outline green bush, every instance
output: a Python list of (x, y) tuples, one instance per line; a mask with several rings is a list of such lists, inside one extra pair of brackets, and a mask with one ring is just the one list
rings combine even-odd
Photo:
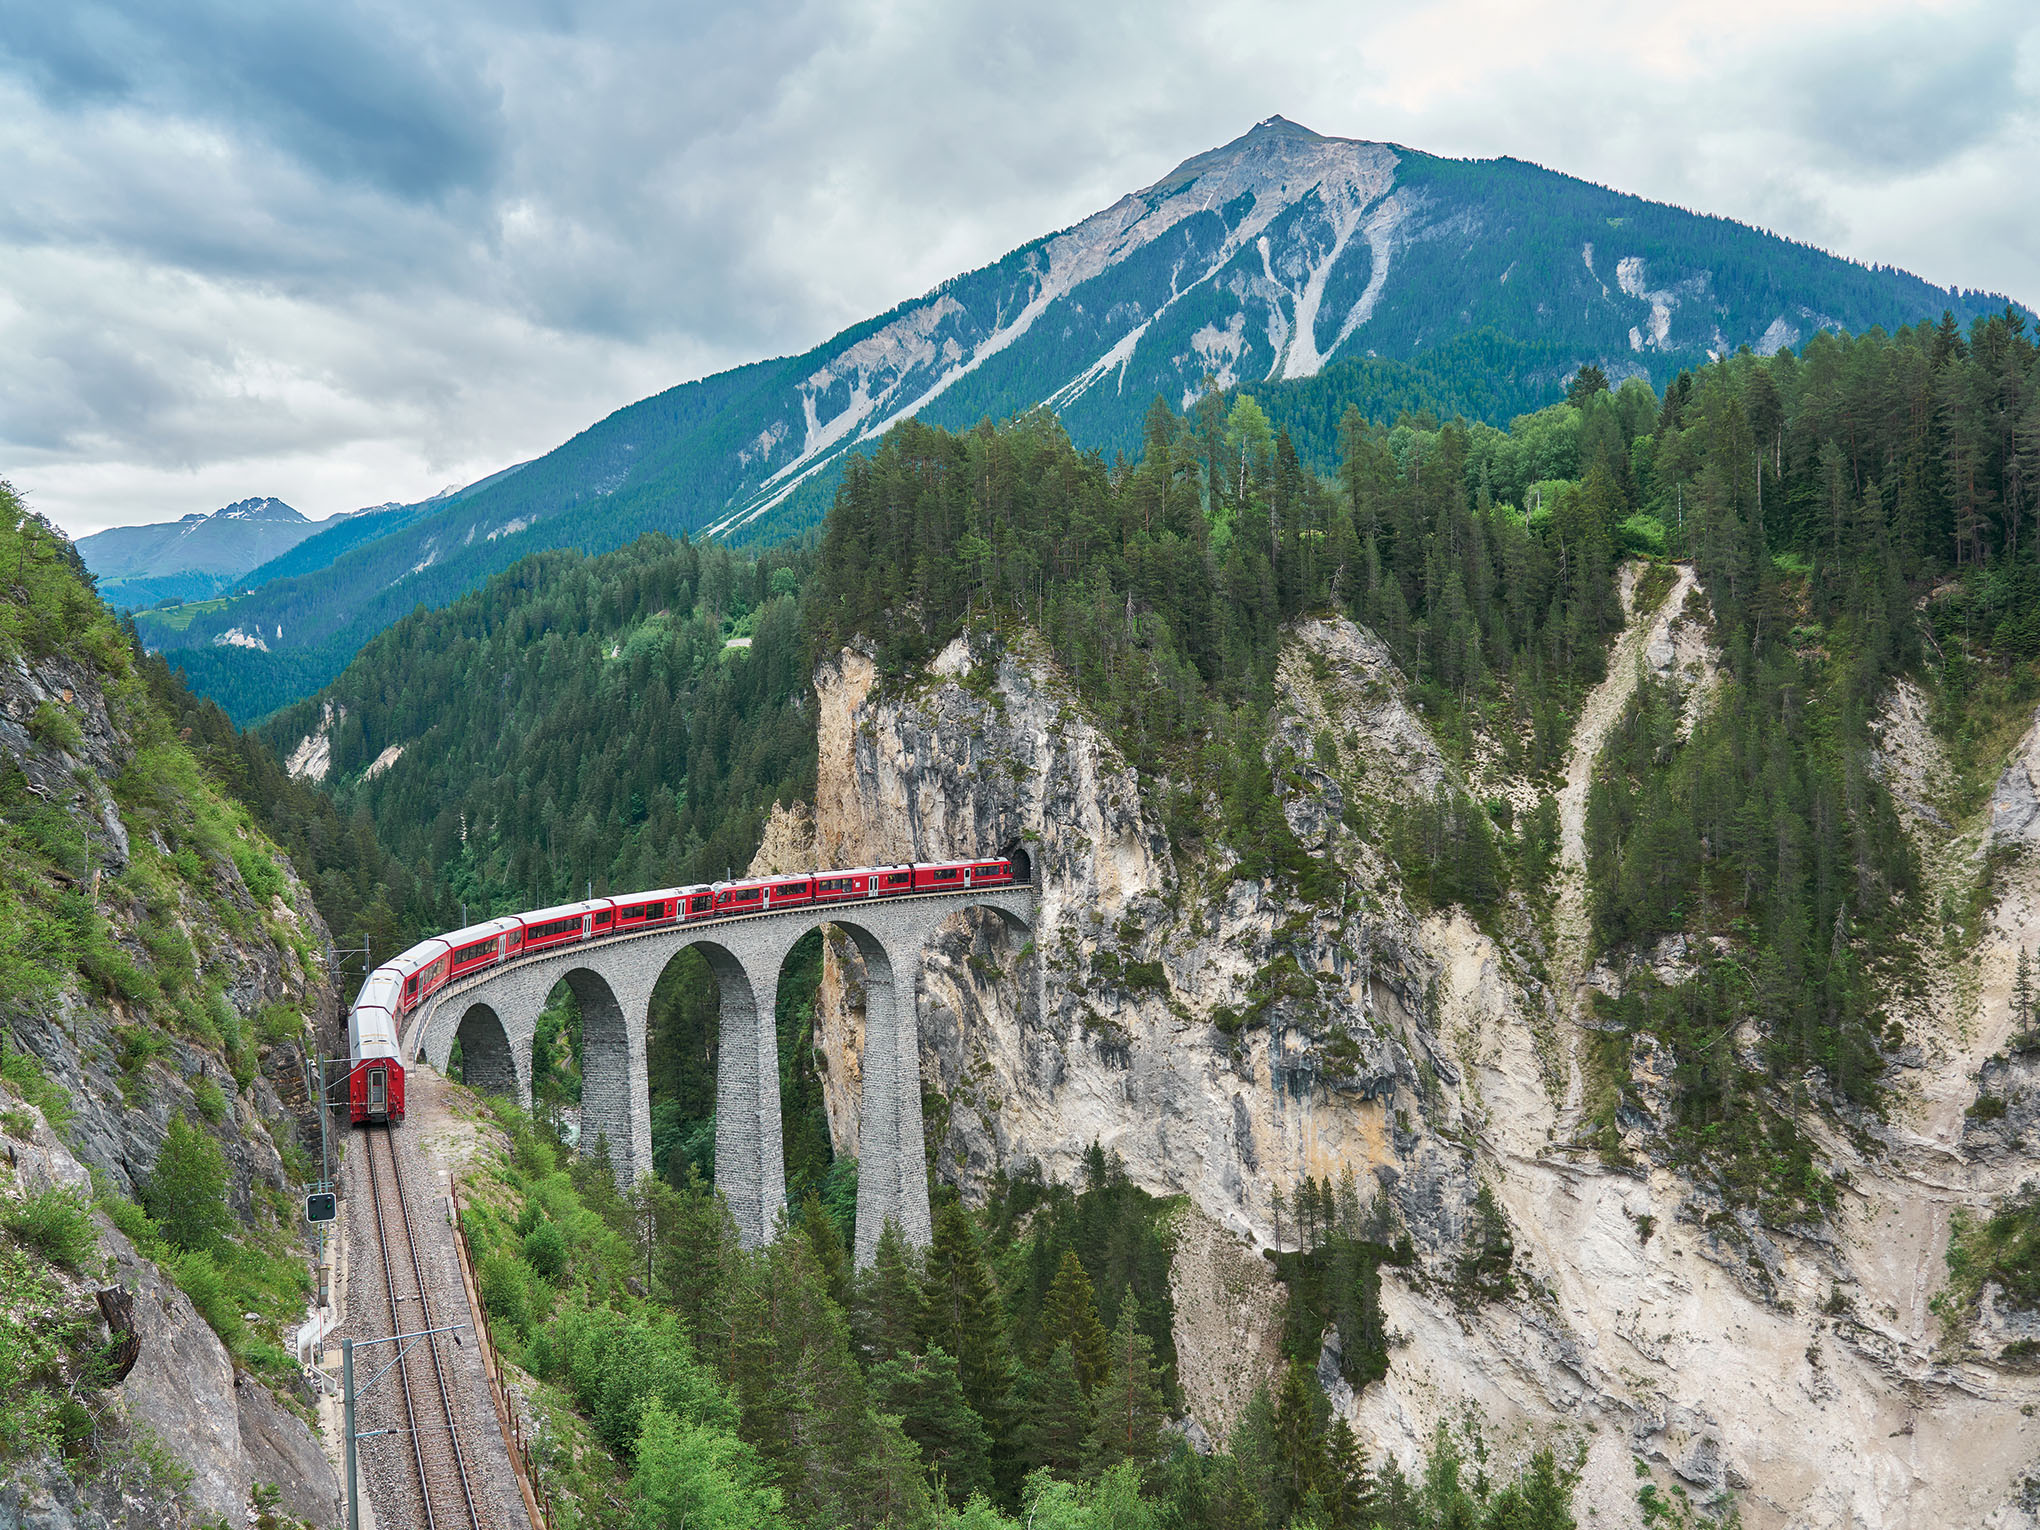
[(57, 1447), (61, 1439), (60, 1398), (48, 1385), (50, 1377), (59, 1374), (65, 1357), (63, 1325), (49, 1321), (47, 1315), (62, 1308), (62, 1297), (43, 1260), (23, 1250), (0, 1247), (0, 1458), (31, 1455)]
[(495, 1323), (513, 1330), (521, 1337), (528, 1334), (534, 1307), (530, 1267), (512, 1251), (500, 1248), (492, 1250), (481, 1259), (477, 1272), (478, 1293), (486, 1310)]
[(201, 1251), (219, 1248), (233, 1222), (225, 1198), (229, 1178), (221, 1148), (201, 1129), (194, 1127), (179, 1113), (171, 1117), (166, 1140), (144, 1190), (144, 1204), (166, 1238), (179, 1249)]
[(230, 1351), (238, 1356), (246, 1345), (246, 1325), (241, 1316), (241, 1307), (230, 1288), (227, 1273), (209, 1250), (195, 1249), (173, 1255), (163, 1263), (166, 1270)]
[(1946, 1256), (1952, 1293), (1965, 1304), (1974, 1300), (1986, 1282), (1998, 1282), (2011, 1306), (2026, 1309), (2040, 1307), (2040, 1186), (2030, 1182), (1998, 1204), (1985, 1218), (1963, 1209), (1954, 1211)]
[(227, 1107), (225, 1097), (217, 1082), (208, 1075), (198, 1079), (192, 1086), (193, 1103), (200, 1115), (210, 1123), (218, 1124), (225, 1118)]
[(95, 1204), (138, 1249), (147, 1252), (156, 1248), (161, 1240), (161, 1231), (140, 1205), (112, 1191), (102, 1190), (95, 1197)]
[(523, 1239), (524, 1260), (540, 1275), (548, 1280), (556, 1280), (565, 1269), (567, 1252), (564, 1238), (557, 1224), (550, 1221), (543, 1221), (533, 1228)]
[(1663, 557), (1669, 545), (1669, 532), (1663, 522), (1656, 517), (1640, 511), (1630, 514), (1617, 528), (1618, 545), (1622, 551), (1641, 554), (1656, 558)]
[(0, 1077), (21, 1097), (40, 1111), (53, 1130), (62, 1136), (72, 1117), (72, 1107), (68, 1091), (48, 1078), (39, 1060), (30, 1054), (10, 1049), (0, 1056)]
[(258, 904), (266, 906), (286, 890), (285, 878), (272, 859), (247, 842), (236, 839), (230, 845), (231, 856), (245, 886)]
[(97, 1252), (97, 1233), (92, 1221), (90, 1203), (79, 1191), (53, 1187), (0, 1213), (0, 1224), (22, 1244), (37, 1250), (53, 1262), (81, 1274)]
[(276, 1045), (294, 1042), (302, 1038), (305, 1028), (305, 1020), (301, 1010), (290, 1004), (276, 1003), (264, 1007), (255, 1019), (258, 1038), (265, 1044)]
[(40, 743), (74, 756), (82, 756), (84, 745), (82, 733), (77, 723), (64, 708), (46, 699), (39, 704), (29, 723), (29, 731)]

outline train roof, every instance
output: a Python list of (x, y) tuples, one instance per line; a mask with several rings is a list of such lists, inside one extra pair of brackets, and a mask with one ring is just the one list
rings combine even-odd
[(438, 938), (451, 947), (459, 947), (522, 927), (522, 919), (515, 916), (506, 916), (448, 933)]
[(451, 948), (443, 937), (435, 936), (420, 942), (401, 954), (386, 965), (407, 977)]
[(520, 922), (525, 926), (578, 915), (611, 906), (617, 900), (607, 897), (580, 901), (566, 905), (560, 905), (525, 913), (520, 916)]

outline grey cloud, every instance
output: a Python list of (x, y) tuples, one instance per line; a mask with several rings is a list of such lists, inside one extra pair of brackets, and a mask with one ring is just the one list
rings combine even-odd
[(501, 95), (480, 70), (464, 36), (442, 36), (422, 23), (420, 9), (310, 5), (239, 5), (227, 0), (186, 0), (183, 4), (119, 3), (115, 0), (0, 0), (0, 46), (53, 106), (122, 104), (237, 124), (268, 138), (332, 179), (362, 179), (402, 197), (428, 197), (485, 182), (497, 161), (503, 129)]
[(2018, 79), (2020, 38), (2034, 28), (2035, 15), (2027, 0), (2014, 0), (1961, 12), (1915, 17), (1880, 28), (1876, 35), (1839, 38), (1814, 56), (1777, 69), (1771, 83), (1799, 132), (1864, 173), (1912, 172), (1932, 167), (1994, 135), (2032, 104), (2022, 99)]
[[(2014, 220), (1938, 202), (1944, 224), (1856, 250), (1864, 231), (1901, 228), (1893, 171), (1996, 142), (2030, 122), (2032, 95), (1989, 44), (2032, 29), (2023, 12), (1994, 4), (1940, 16), (1931, 30), (1777, 8), (1762, 28), (1708, 27), (1713, 64), (1690, 72), (1622, 34), (1529, 21), (1521, 48), (1472, 0), (1112, 6), (1053, 0), (1020, 9), (958, 0), (763, 0), (755, 6), (534, 0), (243, 6), (232, 0), (0, 0), (0, 351), (0, 475), (45, 474), (47, 503), (103, 520), (209, 507), (230, 463), (247, 463), (246, 487), (321, 512), (422, 490), (544, 450), (594, 417), (658, 387), (763, 355), (790, 353), (1088, 213), (1276, 110), (1315, 128), (1454, 154), (1513, 154), (1636, 192), (1753, 220), (1874, 258), (1905, 258), (1935, 280), (2040, 288), (2040, 271)], [(98, 480), (150, 481), (175, 469), (207, 485), (191, 503), (126, 506)], [(367, 461), (407, 463), (417, 476), (331, 503)]]

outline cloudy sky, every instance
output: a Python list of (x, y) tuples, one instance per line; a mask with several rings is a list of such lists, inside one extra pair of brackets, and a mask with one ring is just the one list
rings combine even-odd
[(1317, 130), (1461, 156), (1513, 155), (1646, 196), (1730, 215), (1854, 256), (2040, 304), (2040, 9), (2027, 0), (1717, 0), (1706, 6), (1533, 5), (1494, 0), (1247, 4), (756, 0), (742, 7), (531, 0), (279, 3), (244, 0), (0, 0), (0, 473), (73, 535), (274, 493), (314, 516), (428, 494), (542, 452), (616, 406), (728, 365), (794, 350), (1086, 214), (1276, 112)]

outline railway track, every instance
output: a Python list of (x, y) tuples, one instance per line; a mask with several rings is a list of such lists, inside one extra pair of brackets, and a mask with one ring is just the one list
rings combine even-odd
[[(420, 1512), (416, 1523), (426, 1530), (494, 1530), (484, 1506), (483, 1487), (463, 1448), (455, 1399), (457, 1384), (440, 1349), (450, 1335), (437, 1334), (408, 1344), (393, 1367), (399, 1408), (397, 1429), (409, 1446), (396, 1452), (407, 1457), (415, 1472)], [(428, 1279), (415, 1236), (412, 1208), (396, 1148), (384, 1130), (371, 1129), (360, 1133), (366, 1153), (373, 1213), (392, 1333), (414, 1332), (438, 1326)]]

